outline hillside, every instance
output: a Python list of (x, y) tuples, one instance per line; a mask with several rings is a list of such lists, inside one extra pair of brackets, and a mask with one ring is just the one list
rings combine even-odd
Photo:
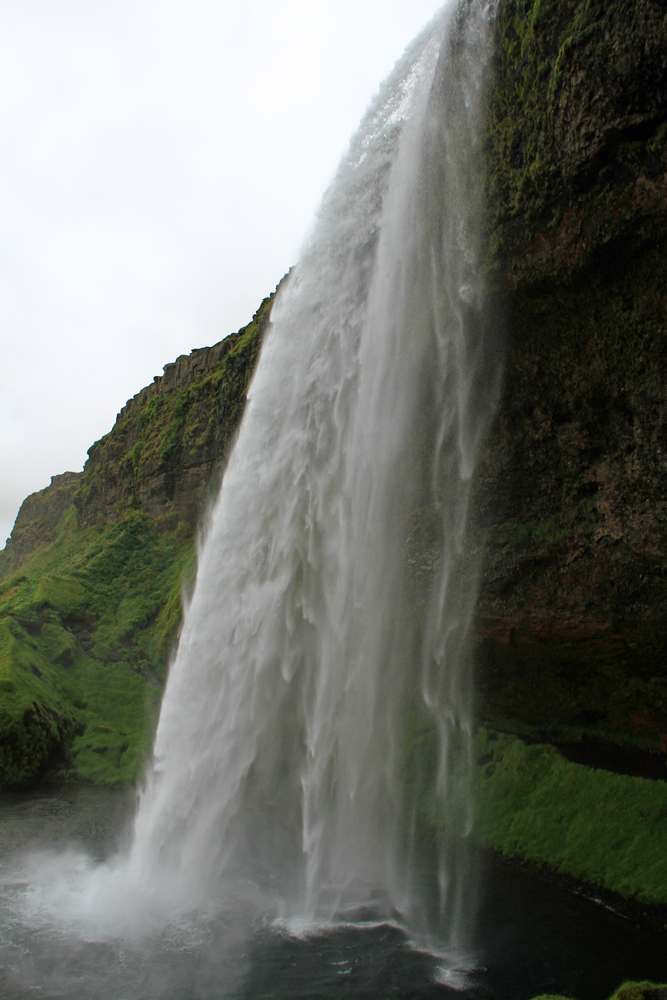
[(217, 344), (181, 357), (123, 407), (111, 432), (91, 447), (83, 472), (54, 476), (49, 487), (25, 499), (0, 562), (0, 780), (5, 788), (26, 787), (47, 771), (58, 769), (60, 775), (113, 784), (136, 780), (150, 747), (170, 652), (179, 627), (182, 593), (194, 580), (196, 531), (219, 481), (227, 452), (242, 414), (247, 390), (273, 297), (266, 298), (248, 326)]

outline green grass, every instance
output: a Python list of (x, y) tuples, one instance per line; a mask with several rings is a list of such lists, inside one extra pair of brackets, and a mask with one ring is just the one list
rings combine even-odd
[(159, 709), (161, 690), (158, 686), (147, 684), (144, 678), (132, 670), (129, 662), (101, 663), (83, 655), (78, 658), (71, 676), (70, 698), (82, 706), (77, 714), (84, 731), (75, 738), (70, 749), (70, 774), (82, 779), (113, 786), (129, 783), (136, 779), (145, 760), (150, 754), (153, 733)]
[[(653, 1000), (654, 991), (667, 989), (666, 984), (658, 984), (647, 981), (637, 982), (627, 981), (617, 989), (609, 1000)], [(532, 999), (535, 1000), (572, 1000), (572, 998), (563, 997), (562, 995), (548, 994), (543, 994)]]
[[(196, 569), (195, 528), (209, 497), (205, 480), (208, 475), (213, 489), (242, 414), (248, 387), (274, 296), (265, 299), (250, 324), (226, 340), (224, 356), (181, 388), (168, 391), (124, 412), (110, 432), (92, 446), (82, 478), (60, 489), (61, 506), (43, 530), (57, 491), (53, 487), (34, 495), (22, 510), (13, 537), (29, 540), (34, 550), (9, 546), (0, 556), (0, 788), (25, 788), (46, 773), (112, 785), (135, 781), (150, 750), (168, 663), (182, 619), (182, 593), (192, 589)], [(189, 477), (193, 468), (203, 472), (204, 484), (192, 489)], [(185, 479), (186, 489), (176, 496), (177, 486)]]
[[(553, 746), (545, 744), (526, 745), (519, 738), (481, 728), (474, 739), (473, 754), (472, 791), (475, 807), (470, 839), (507, 856), (519, 857), (648, 904), (667, 903), (667, 783), (615, 774), (566, 761)], [(463, 810), (462, 801), (455, 808)]]
[(21, 572), (2, 581), (0, 592), (0, 685), (4, 691), (0, 719), (0, 770), (3, 786), (25, 787), (48, 767), (57, 767), (61, 775), (114, 785), (135, 780), (150, 748), (168, 656), (180, 624), (182, 587), (194, 572), (194, 547), (192, 539), (176, 532), (158, 532), (152, 518), (140, 511), (131, 511), (117, 523), (80, 529), (69, 519), (55, 544), (38, 552), (21, 567)]
[(48, 634), (45, 640), (34, 639), (13, 618), (0, 619), (0, 772), (7, 776), (7, 783), (20, 787), (34, 781), (49, 760), (62, 753), (63, 748), (72, 738), (76, 729), (76, 716), (60, 683), (60, 668), (52, 662), (49, 653), (53, 645), (53, 636)]
[(478, 845), (508, 857), (519, 858), (645, 904), (667, 904), (667, 782), (615, 774), (568, 761), (551, 744), (524, 743), (518, 736), (481, 727), (472, 738), (460, 729), (450, 733), (450, 765), (444, 799), (436, 792), (436, 776), (439, 756), (437, 733), (426, 711), (411, 710), (406, 716), (402, 749), (404, 797), (407, 831), (425, 842), (444, 836), (465, 837)]
[(667, 903), (667, 782), (620, 775), (568, 761), (550, 744), (527, 744), (515, 735), (480, 728), (472, 739), (464, 733), (453, 733), (450, 743), (451, 764), (444, 801), (437, 795), (435, 778), (438, 758), (437, 736), (425, 713), (409, 712), (403, 738), (403, 776), (407, 819), (411, 832), (424, 842), (444, 836), (464, 837), (478, 845), (508, 857), (519, 858), (648, 905)]

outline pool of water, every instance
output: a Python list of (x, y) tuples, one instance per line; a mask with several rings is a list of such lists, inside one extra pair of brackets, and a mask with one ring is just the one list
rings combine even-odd
[(485, 856), (478, 857), (481, 892), (477, 929), (470, 955), (458, 956), (421, 951), (398, 924), (367, 921), (294, 933), (274, 922), (259, 922), (241, 909), (189, 918), (176, 926), (143, 935), (136, 942), (71, 932), (25, 916), (26, 860), (45, 850), (65, 852), (75, 844), (99, 861), (123, 843), (134, 795), (86, 788), (0, 796), (0, 997), (15, 1000), (38, 997), (90, 1000), (208, 1000), (215, 998), (294, 1000), (406, 998), (529, 998), (544, 991), (564, 993), (585, 1000), (603, 1000), (626, 978), (667, 981), (667, 937), (642, 929), (587, 899), (559, 889)]

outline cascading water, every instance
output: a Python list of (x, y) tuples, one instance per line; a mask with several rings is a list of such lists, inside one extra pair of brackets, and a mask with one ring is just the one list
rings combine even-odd
[[(469, 484), (478, 446), (495, 402), (497, 370), (487, 343), (477, 256), (474, 151), (480, 130), (481, 97), (489, 51), (489, 3), (474, 2), (443, 10), (408, 50), (370, 108), (326, 197), (302, 259), (278, 296), (243, 420), (200, 556), (197, 582), (164, 699), (155, 746), (155, 771), (141, 800), (128, 867), (148, 893), (154, 885), (180, 906), (196, 906), (247, 881), (278, 900), (285, 913), (330, 920), (344, 907), (366, 905), (410, 913), (402, 752), (406, 715), (420, 698), (438, 725), (442, 744), (441, 787), (447, 779), (447, 744), (450, 727), (465, 728), (468, 702), (461, 666), (472, 587), (462, 601), (462, 548)], [(441, 550), (428, 594), (416, 594), (406, 574), (406, 537), (418, 516), (426, 518)]]
[[(409, 734), (429, 726), (440, 734), (440, 765), (435, 781), (446, 813), (452, 745), (464, 757), (470, 698), (465, 639), (475, 597), (475, 563), (464, 548), (470, 480), (479, 446), (495, 407), (500, 369), (493, 327), (485, 313), (478, 244), (479, 192), (476, 150), (481, 132), (482, 99), (491, 51), (492, 4), (482, 0), (447, 5), (407, 50), (370, 107), (326, 196), (301, 260), (279, 292), (241, 426), (200, 553), (197, 581), (165, 692), (155, 745), (154, 768), (140, 799), (131, 845), (125, 854), (87, 874), (76, 890), (76, 906), (87, 921), (103, 912), (136, 929), (243, 898), (268, 915), (312, 924), (368, 914), (420, 923), (416, 825), (419, 776), (410, 771)], [(455, 855), (444, 853), (439, 864), (441, 907), (450, 913), (450, 938), (466, 891)]]

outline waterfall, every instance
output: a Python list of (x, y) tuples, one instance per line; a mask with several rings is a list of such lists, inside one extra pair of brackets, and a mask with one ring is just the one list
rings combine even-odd
[[(330, 187), (301, 260), (278, 296), (240, 430), (200, 555), (198, 577), (165, 693), (154, 750), (154, 772), (140, 803), (129, 864), (141, 881), (159, 880), (179, 902), (199, 906), (226, 885), (247, 881), (308, 919), (329, 919), (347, 906), (374, 903), (408, 911), (402, 752), (405, 714), (417, 699), (433, 717), (441, 739), (440, 787), (446, 784), (448, 739), (452, 727), (465, 732), (470, 717), (464, 646), (474, 589), (461, 580), (469, 484), (477, 450), (495, 403), (497, 375), (493, 345), (488, 344), (478, 260), (475, 147), (481, 128), (481, 100), (490, 44), (488, 2), (446, 7), (406, 51), (367, 113)], [(438, 564), (423, 594), (408, 579), (405, 545), (417, 511), (438, 543)]]
[[(418, 788), (405, 767), (410, 720), (425, 720), (439, 735), (438, 806), (446, 814), (451, 747), (464, 754), (471, 717), (466, 641), (475, 595), (475, 567), (464, 546), (470, 483), (477, 452), (494, 410), (499, 378), (498, 355), (479, 270), (479, 149), (483, 92), (491, 55), (491, 4), (479, 0), (446, 5), (407, 50), (373, 101), (338, 170), (299, 262), (279, 291), (235, 446), (201, 547), (197, 580), (165, 692), (154, 749), (154, 765), (140, 799), (129, 853), (107, 867), (125, 910), (150, 904), (158, 915), (215, 907), (217, 899), (252, 898), (274, 916), (313, 923), (369, 914), (413, 918), (421, 852), (416, 837)], [(451, 853), (439, 861), (441, 905), (456, 905), (465, 892)]]

